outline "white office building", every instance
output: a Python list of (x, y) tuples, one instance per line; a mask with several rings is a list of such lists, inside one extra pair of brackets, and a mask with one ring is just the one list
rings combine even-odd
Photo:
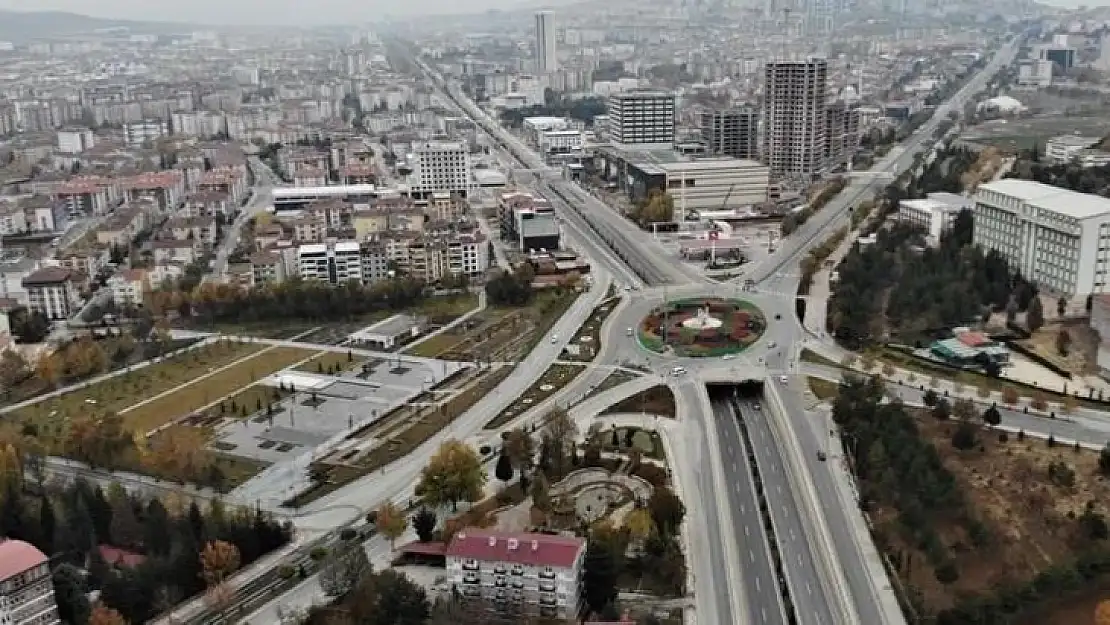
[(467, 528), (455, 535), (446, 551), (446, 569), (452, 584), (465, 600), (480, 600), (491, 609), (555, 619), (571, 619), (577, 617), (581, 606), (582, 574), (587, 542), (583, 538), (524, 533), (516, 534)]
[(903, 200), (899, 202), (898, 219), (902, 222), (916, 226), (925, 231), (931, 243), (937, 243), (943, 234), (950, 230), (956, 218), (962, 210), (972, 208), (973, 202), (968, 198), (950, 193), (933, 193), (922, 199)]
[(413, 167), (412, 182), (412, 191), (414, 196), (424, 197), (436, 192), (446, 191), (459, 194), (464, 197), (468, 196), (472, 188), (470, 153), (466, 144), (461, 142), (449, 142), (433, 141), (414, 145), (410, 161)]
[(95, 135), (91, 129), (79, 127), (73, 128), (65, 128), (58, 131), (56, 137), (56, 143), (58, 151), (64, 154), (79, 154), (91, 148), (95, 145)]
[(1082, 154), (1102, 142), (1102, 137), (1096, 137), (1076, 135), (1061, 135), (1047, 140), (1045, 144), (1045, 160), (1054, 164), (1062, 164), (1079, 160)]
[(1067, 190), (1036, 182), (1013, 179), (1006, 179), (980, 185), (975, 197), (974, 218), (974, 242), (987, 249), (995, 250), (1007, 260), (1011, 267), (1042, 287), (1064, 295), (1073, 296), (1108, 292), (1108, 265), (1110, 261), (1110, 199)]
[(535, 14), (535, 48), (536, 72), (541, 74), (554, 72), (558, 69), (556, 39), (555, 15), (548, 11), (543, 11)]
[(638, 90), (613, 94), (608, 98), (607, 113), (608, 119), (607, 138), (614, 143), (623, 144), (656, 144), (671, 145), (675, 143), (676, 129), (675, 122), (676, 98), (674, 93), (659, 91)]

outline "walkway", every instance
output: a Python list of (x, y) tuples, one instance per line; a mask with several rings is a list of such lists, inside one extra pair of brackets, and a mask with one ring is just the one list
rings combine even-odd
[(417, 339), (408, 344), (404, 348), (406, 352), (428, 340), (452, 330), (458, 326), (484, 311), (487, 307), (487, 296), (484, 288), (478, 291), (479, 302), (477, 307), (471, 310), (440, 328)]

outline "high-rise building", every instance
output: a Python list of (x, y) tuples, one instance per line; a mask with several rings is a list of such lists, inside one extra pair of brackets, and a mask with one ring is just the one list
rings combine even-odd
[(555, 17), (553, 13), (548, 11), (543, 11), (535, 14), (535, 49), (536, 73), (550, 73), (558, 69), (555, 24)]
[(826, 172), (827, 130), (826, 108), (828, 67), (826, 60), (813, 58), (805, 61), (770, 62), (766, 64), (763, 102), (764, 128), (762, 156), (776, 178), (808, 182)]
[(847, 167), (859, 148), (860, 134), (860, 112), (858, 107), (850, 105), (842, 101), (838, 101), (826, 105), (827, 138), (825, 155), (826, 161), (826, 167), (830, 170), (835, 170), (842, 167)]
[(470, 154), (467, 144), (462, 142), (430, 141), (413, 146), (412, 172), (413, 182), (411, 186), (414, 196), (427, 197), (432, 193), (443, 191), (456, 193), (463, 197), (467, 197), (472, 187)]
[(675, 122), (676, 100), (674, 93), (660, 91), (638, 90), (612, 94), (608, 99), (608, 140), (621, 144), (673, 144), (675, 140)]
[(16, 540), (7, 540), (0, 537), (0, 619), (12, 625), (56, 625), (60, 623), (51, 576), (49, 560), (42, 552), (27, 542)]
[(699, 113), (699, 125), (702, 137), (710, 153), (730, 156), (734, 158), (757, 160), (759, 148), (758, 136), (759, 114), (756, 109), (749, 107), (718, 110), (706, 110)]

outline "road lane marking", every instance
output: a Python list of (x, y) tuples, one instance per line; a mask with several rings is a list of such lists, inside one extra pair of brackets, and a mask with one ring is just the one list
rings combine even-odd
[[(753, 551), (749, 548), (749, 557), (750, 561), (754, 563), (754, 555)], [(758, 578), (756, 578), (757, 590), (758, 588)]]
[(744, 532), (746, 537), (749, 537), (750, 535), (750, 530), (749, 526), (745, 525), (744, 528)]
[(807, 581), (805, 585), (808, 594), (812, 595), (812, 589), (810, 583)]

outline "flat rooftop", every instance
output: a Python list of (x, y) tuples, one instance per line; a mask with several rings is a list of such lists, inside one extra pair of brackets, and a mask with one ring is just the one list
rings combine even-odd
[(1025, 203), (1052, 211), (1076, 219), (1086, 219), (1110, 214), (1110, 198), (1072, 191), (1033, 181), (1013, 179), (1005, 179), (984, 184), (979, 187), (980, 192), (986, 190), (1017, 198)]

